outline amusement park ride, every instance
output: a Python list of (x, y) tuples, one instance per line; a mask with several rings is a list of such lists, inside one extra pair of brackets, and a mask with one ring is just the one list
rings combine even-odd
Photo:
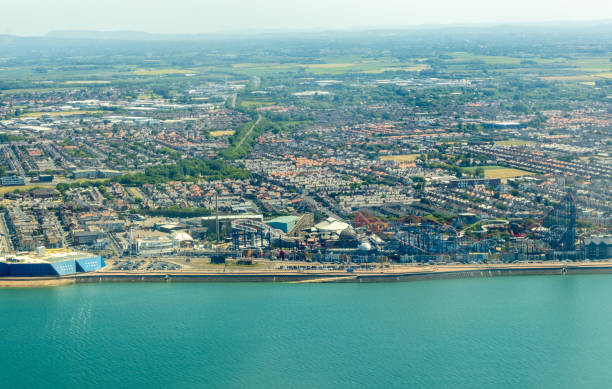
[(247, 219), (237, 219), (232, 222), (232, 239), (233, 247), (236, 249), (243, 247), (258, 248), (271, 248), (274, 239), (279, 239), (283, 235), (282, 231), (275, 229), (264, 223), (259, 221)]
[[(475, 223), (469, 225), (461, 222), (460, 218), (456, 218), (453, 225), (446, 224), (435, 219), (413, 215), (408, 215), (392, 222), (388, 222), (365, 211), (355, 212), (353, 224), (357, 229), (381, 236), (386, 236), (397, 243), (397, 253), (401, 255), (455, 255), (473, 253), (491, 253), (497, 247), (510, 244), (517, 251), (527, 253), (561, 252), (566, 253), (576, 252), (576, 242), (578, 238), (576, 232), (576, 200), (572, 191), (568, 191), (561, 201), (546, 214), (529, 227), (517, 222), (503, 220)], [(247, 248), (270, 249), (274, 246), (283, 246), (285, 239), (286, 247), (304, 248), (299, 241), (287, 237), (282, 231), (275, 229), (264, 223), (256, 220), (237, 219), (232, 222), (232, 241), (234, 249)], [(505, 239), (499, 235), (505, 232), (510, 239)], [(474, 230), (477, 225), (480, 230)], [(321, 242), (322, 248), (326, 244)]]
[[(492, 246), (498, 242), (495, 231), (489, 231), (481, 226), (480, 238), (469, 237), (464, 231), (459, 231), (458, 226), (453, 226), (419, 216), (411, 216), (412, 224), (405, 224), (396, 230), (394, 238), (400, 242), (400, 252), (404, 254), (424, 254), (428, 255), (443, 254), (455, 254), (471, 252), (489, 252)], [(543, 227), (544, 232), (542, 238), (544, 244), (548, 245), (548, 251), (572, 252), (576, 251), (576, 200), (572, 191), (568, 191), (560, 203), (554, 206), (552, 210), (541, 219), (535, 226)], [(506, 223), (510, 236), (518, 240), (525, 240), (525, 246), (529, 245), (529, 239), (524, 239), (528, 235), (515, 229), (511, 224)], [(531, 241), (531, 251), (546, 249), (542, 245)], [(503, 227), (504, 223), (492, 227)], [(522, 250), (530, 251), (528, 247)]]

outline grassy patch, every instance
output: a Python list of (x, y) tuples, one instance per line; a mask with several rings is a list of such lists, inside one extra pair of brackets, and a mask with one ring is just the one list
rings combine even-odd
[(47, 88), (28, 88), (12, 89), (0, 90), (0, 94), (7, 94), (30, 93), (37, 93), (52, 92), (56, 92), (66, 90), (71, 90), (80, 89), (77, 87), (64, 87), (60, 88), (56, 87), (49, 87)]
[(248, 108), (255, 107), (260, 107), (265, 106), (274, 105), (274, 101), (264, 100), (243, 100), (239, 103), (243, 106)]
[(155, 69), (145, 70), (143, 69), (132, 72), (137, 75), (147, 76), (164, 75), (188, 74), (196, 73), (192, 70), (179, 69), (173, 68), (168, 69)]
[(397, 71), (412, 72), (416, 72), (429, 69), (429, 65), (421, 64), (423, 65), (418, 65), (406, 67), (388, 67), (372, 70), (368, 70), (363, 72), (363, 73), (370, 74), (376, 74), (383, 73), (389, 71)]
[(133, 187), (129, 187), (127, 188), (130, 193), (133, 197), (139, 199), (137, 198), (142, 199), (142, 196), (140, 192), (137, 188)]
[(400, 71), (413, 72), (428, 69), (430, 65), (405, 62), (405, 63), (386, 58), (381, 60), (350, 58), (330, 58), (322, 59), (326, 62), (309, 64), (299, 63), (266, 63), (268, 64), (241, 63), (233, 65), (234, 70), (240, 73), (251, 75), (261, 75), (270, 73), (287, 72), (307, 72), (313, 74), (324, 74), (339, 75), (347, 73), (363, 73), (376, 74), (388, 71)]
[(159, 98), (159, 96), (155, 94), (151, 93), (142, 93), (137, 96), (138, 101), (139, 100), (153, 100)]
[(33, 112), (25, 113), (19, 116), (26, 117), (40, 117), (44, 116), (57, 117), (67, 116), (84, 115), (90, 115), (103, 114), (105, 111), (91, 110), (78, 110), (74, 111), (68, 111), (46, 112)]
[(23, 191), (21, 192), (29, 191), (36, 188), (55, 188), (56, 184), (29, 184), (29, 185), (7, 186), (0, 186), (0, 195), (4, 195), (4, 194), (12, 192), (16, 190)]
[(485, 170), (485, 178), (499, 178), (503, 179), (512, 178), (523, 176), (535, 175), (535, 173), (513, 168), (502, 168), (500, 169), (495, 169)]
[(88, 183), (103, 182), (107, 182), (110, 180), (106, 178), (80, 178), (78, 179), (67, 179), (68, 183), (81, 183), (79, 184)]
[(598, 76), (585, 74), (586, 75), (576, 75), (554, 76), (550, 76), (540, 77), (540, 79), (547, 81), (554, 81), (575, 82), (592, 82), (596, 80), (603, 78)]
[(209, 132), (210, 136), (215, 137), (230, 136), (234, 135), (235, 131), (233, 130), (216, 130), (218, 131), (213, 131)]
[[(494, 165), (492, 166), (479, 166), (484, 169), (485, 178), (497, 178), (504, 179), (530, 175), (535, 175), (535, 173), (513, 168), (509, 168), (501, 166)], [(462, 170), (473, 173), (473, 172), (480, 167), (469, 167), (465, 168), (462, 168)]]
[(382, 160), (393, 161), (400, 163), (403, 162), (413, 162), (421, 155), (419, 154), (409, 154), (405, 155), (384, 156), (381, 157)]
[(535, 142), (515, 139), (511, 139), (509, 140), (499, 141), (495, 141), (494, 143), (495, 145), (506, 146), (531, 146), (535, 145)]
[(312, 64), (303, 66), (308, 72), (316, 74), (334, 74), (357, 73), (366, 73), (373, 74), (382, 73), (386, 71), (414, 71), (426, 69), (428, 65), (423, 65), (411, 66), (411, 64), (403, 64), (394, 62), (365, 61), (363, 62), (348, 64)]
[(505, 65), (509, 64), (514, 65), (519, 65), (521, 61), (521, 58), (515, 57), (501, 56), (497, 56), (477, 55), (469, 53), (463, 52), (458, 52), (451, 54), (453, 58), (446, 61), (445, 62), (449, 64), (456, 63), (470, 62), (477, 61), (482, 62), (489, 65)]
[(111, 81), (101, 80), (69, 80), (71, 81), (67, 81), (64, 83), (69, 85), (78, 84), (87, 84), (91, 85), (100, 84), (109, 84), (110, 82)]

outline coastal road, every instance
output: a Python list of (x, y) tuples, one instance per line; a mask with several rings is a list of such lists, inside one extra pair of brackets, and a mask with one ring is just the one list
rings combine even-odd
[(255, 126), (257, 126), (260, 122), (262, 118), (261, 114), (259, 114), (257, 119), (256, 121), (250, 128), (243, 138), (241, 139), (236, 147), (236, 148), (240, 148), (243, 143), (251, 134)]

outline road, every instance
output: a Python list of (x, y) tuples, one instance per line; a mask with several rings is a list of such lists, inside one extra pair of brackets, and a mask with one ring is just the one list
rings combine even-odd
[(259, 114), (257, 119), (256, 121), (251, 127), (242, 139), (241, 139), (236, 147), (237, 149), (240, 148), (243, 143), (251, 134), (254, 128), (254, 127), (258, 125), (262, 118), (263, 117)]
[(108, 234), (108, 235), (110, 239), (109, 240), (110, 245), (112, 249), (116, 256), (120, 256), (123, 252), (122, 248), (116, 237), (111, 233)]
[(318, 202), (313, 198), (312, 197), (305, 194), (305, 192), (302, 192), (302, 199), (307, 203), (313, 208), (324, 213), (329, 217), (331, 217), (340, 221), (343, 221), (343, 218), (342, 218), (319, 202)]
[(4, 253), (9, 253), (14, 251), (10, 236), (9, 230), (6, 224), (6, 220), (4, 214), (5, 213), (0, 213), (0, 232), (2, 243), (1, 251)]

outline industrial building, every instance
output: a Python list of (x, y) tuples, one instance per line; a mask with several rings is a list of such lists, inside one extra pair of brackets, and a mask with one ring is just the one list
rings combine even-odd
[(264, 222), (271, 227), (282, 231), (285, 233), (289, 233), (293, 229), (300, 217), (296, 216), (281, 216)]
[(43, 276), (61, 276), (79, 273), (97, 271), (104, 267), (105, 263), (102, 257), (82, 252), (77, 252), (62, 250), (46, 250), (43, 248), (31, 253), (0, 258), (0, 276), (15, 276), (20, 277)]

